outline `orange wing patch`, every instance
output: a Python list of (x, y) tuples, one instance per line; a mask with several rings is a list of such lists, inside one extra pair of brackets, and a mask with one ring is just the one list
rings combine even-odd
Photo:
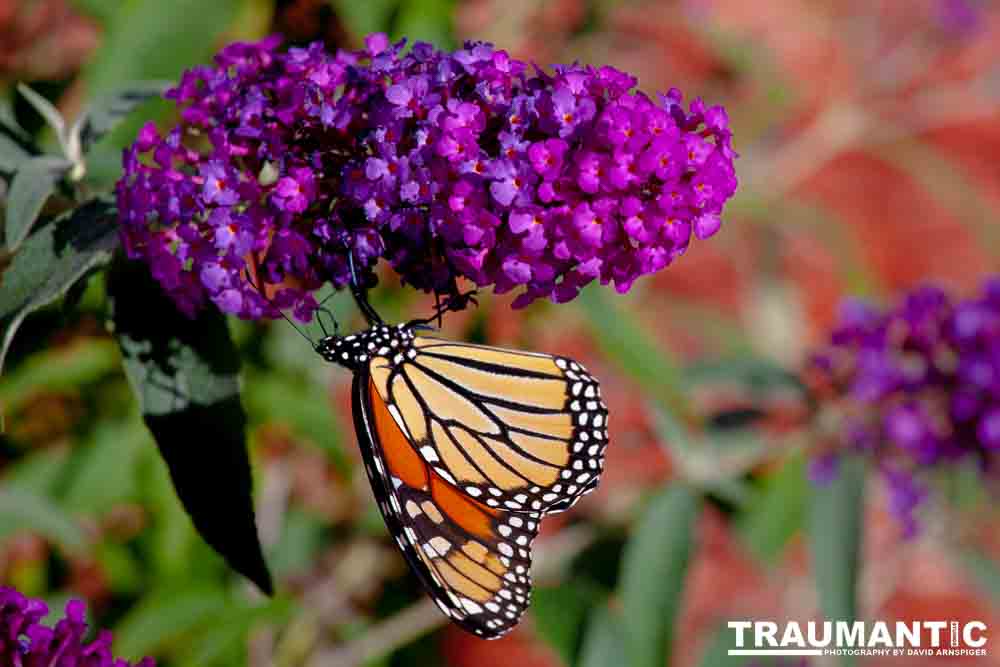
[(385, 402), (381, 399), (374, 382), (369, 382), (369, 395), (374, 425), (380, 441), (386, 463), (393, 475), (409, 486), (418, 489), (425, 489), (428, 485), (427, 466), (416, 452), (390, 412)]

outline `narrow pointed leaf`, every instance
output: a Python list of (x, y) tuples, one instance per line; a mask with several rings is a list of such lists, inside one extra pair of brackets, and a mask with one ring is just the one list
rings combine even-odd
[(0, 540), (21, 531), (35, 532), (66, 549), (75, 550), (82, 548), (85, 542), (83, 531), (73, 519), (48, 498), (25, 488), (8, 488), (0, 489)]
[(558, 587), (545, 587), (537, 589), (533, 595), (532, 608), (535, 631), (544, 640), (563, 658), (564, 664), (571, 665), (576, 663), (575, 658), (580, 642), (582, 627), (587, 618), (588, 613), (600, 596), (600, 592), (596, 587), (585, 582), (571, 580)]
[(687, 414), (686, 386), (680, 366), (643, 327), (630, 312), (614, 304), (612, 299), (605, 295), (601, 289), (591, 286), (582, 291), (577, 301), (581, 310), (587, 318), (596, 340), (608, 357), (617, 360), (621, 367), (647, 390), (650, 396), (680, 414)]
[(161, 96), (171, 84), (163, 81), (147, 81), (128, 84), (120, 89), (104, 95), (91, 104), (73, 128), (84, 153), (120, 124), (126, 117), (140, 105), (147, 101)]
[(0, 172), (14, 173), (21, 165), (32, 157), (32, 154), (19, 142), (7, 133), (4, 128), (0, 128)]
[(67, 160), (51, 156), (38, 156), (30, 159), (22, 163), (15, 174), (6, 197), (5, 243), (8, 249), (16, 249), (27, 236), (40, 214), (45, 203), (55, 190), (57, 185), (72, 166)]
[(179, 312), (142, 264), (121, 261), (114, 264), (108, 289), (113, 302), (115, 333), (121, 347), (126, 373), (140, 404), (141, 411), (167, 465), (176, 492), (202, 538), (234, 568), (268, 594), (273, 589), (258, 537), (253, 509), (251, 474), (245, 436), (246, 416), (240, 401), (238, 382), (239, 359), (222, 314), (214, 308), (206, 308), (194, 320)]
[(793, 537), (800, 532), (806, 521), (809, 488), (804, 457), (799, 454), (789, 458), (777, 473), (768, 476), (763, 480), (761, 488), (754, 493), (740, 517), (737, 526), (743, 540), (755, 556), (768, 563), (775, 563)]
[(61, 140), (63, 139), (65, 130), (65, 121), (58, 109), (47, 99), (23, 83), (18, 83), (17, 88), (18, 92), (22, 95), (43, 118)]
[[(865, 469), (863, 461), (855, 458), (842, 460), (838, 476), (827, 485), (816, 490), (813, 498), (810, 521), (810, 533), (813, 567), (821, 610), (827, 620), (849, 622), (857, 619), (857, 591), (863, 523)], [(845, 665), (855, 664), (855, 658), (843, 655), (841, 662)]]
[(109, 261), (113, 251), (119, 244), (113, 203), (103, 199), (95, 199), (43, 225), (27, 238), (0, 280), (0, 326), (4, 331), (0, 349), (0, 372), (14, 334), (26, 316), (58, 299), (78, 280), (91, 269)]
[(624, 614), (625, 663), (633, 667), (661, 667), (670, 662), (674, 625), (679, 611), (689, 559), (693, 548), (693, 531), (700, 507), (700, 499), (690, 488), (678, 483), (673, 485), (651, 501), (623, 555), (621, 581), (621, 597)]
[(609, 665), (621, 664), (624, 653), (624, 639), (621, 620), (619, 616), (606, 607), (598, 607), (591, 615), (581, 649), (579, 663), (580, 667), (605, 667)]

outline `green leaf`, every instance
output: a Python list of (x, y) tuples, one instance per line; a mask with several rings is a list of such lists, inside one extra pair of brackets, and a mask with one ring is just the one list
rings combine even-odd
[(27, 489), (8, 487), (0, 489), (0, 540), (20, 531), (30, 531), (38, 533), (67, 550), (79, 550), (84, 546), (85, 538), (81, 528), (51, 500)]
[(803, 456), (797, 455), (790, 458), (777, 473), (766, 477), (762, 482), (762, 487), (748, 503), (737, 524), (740, 535), (755, 556), (768, 563), (773, 563), (780, 557), (791, 538), (803, 528), (806, 516), (810, 488), (806, 475), (806, 464)]
[(688, 563), (693, 547), (693, 529), (700, 510), (700, 499), (689, 487), (676, 483), (651, 501), (624, 552), (620, 574), (626, 662), (631, 667), (659, 667), (670, 662), (674, 623), (679, 612)]
[(983, 554), (969, 549), (959, 554), (960, 561), (972, 578), (992, 599), (995, 606), (1000, 606), (1000, 568), (994, 560)]
[(62, 115), (58, 110), (51, 102), (28, 86), (22, 83), (17, 83), (17, 91), (23, 96), (42, 117), (60, 139), (61, 142), (64, 137), (66, 126)]
[(110, 93), (105, 94), (91, 104), (74, 126), (73, 130), (84, 152), (88, 152), (91, 147), (119, 125), (123, 120), (139, 106), (151, 99), (161, 97), (171, 84), (165, 81), (145, 81), (128, 84)]
[[(810, 519), (810, 534), (813, 569), (821, 608), (826, 619), (832, 621), (854, 621), (857, 617), (857, 589), (863, 526), (865, 468), (863, 460), (852, 457), (841, 460), (839, 473), (834, 480), (814, 492)], [(841, 663), (848, 665), (856, 663), (852, 656), (844, 656)]]
[(455, 4), (454, 0), (401, 0), (393, 31), (394, 37), (407, 37), (411, 42), (419, 40), (429, 42), (442, 49), (452, 49), (455, 45), (452, 18), (454, 14)]
[(700, 662), (700, 667), (746, 667), (750, 660), (756, 660), (752, 664), (756, 665), (771, 664), (762, 660), (749, 659), (745, 656), (732, 656), (728, 654), (729, 650), (736, 648), (736, 636), (735, 631), (724, 626), (718, 631), (705, 651)]
[(367, 0), (361, 3), (354, 0), (331, 0), (331, 4), (336, 8), (337, 16), (341, 18), (353, 35), (360, 38), (375, 32), (387, 32), (392, 14), (399, 4), (399, 0)]
[(65, 450), (54, 450), (50, 448), (36, 449), (6, 465), (3, 470), (2, 487), (8, 489), (17, 489), (47, 496), (53, 495), (63, 477), (63, 472), (69, 453)]
[[(340, 472), (349, 473), (353, 467), (342, 446), (341, 435), (344, 431), (326, 401), (322, 399), (325, 390), (308, 382), (296, 382), (275, 373), (255, 373), (245, 386), (245, 401), (249, 412), (257, 418), (282, 422), (290, 425), (301, 435), (308, 438), (328, 454)], [(301, 338), (298, 343), (302, 345)]]
[(120, 357), (114, 343), (108, 339), (87, 338), (66, 346), (46, 349), (33, 355), (15, 369), (0, 378), (0, 403), (8, 412), (14, 412), (25, 402), (41, 392), (78, 391), (81, 386), (96, 381), (120, 368)]
[(237, 664), (232, 660), (225, 660), (228, 656), (245, 651), (249, 635), (254, 626), (260, 623), (281, 624), (287, 623), (295, 609), (291, 601), (287, 599), (277, 598), (259, 606), (249, 607), (240, 607), (234, 610), (227, 610), (226, 614), (208, 627), (189, 643), (180, 658), (179, 663), (193, 667), (201, 667), (218, 664)]
[(532, 608), (535, 624), (535, 629), (539, 636), (555, 649), (566, 665), (574, 665), (583, 627), (589, 611), (601, 594), (596, 588), (581, 581), (570, 581), (558, 587), (538, 588), (533, 594)]
[(45, 203), (55, 190), (57, 185), (72, 166), (67, 160), (51, 156), (38, 156), (23, 162), (16, 172), (6, 197), (5, 225), (5, 242), (8, 249), (16, 249), (28, 234), (40, 214)]
[(95, 199), (45, 224), (28, 237), (8, 268), (3, 272), (0, 284), (0, 325), (6, 327), (0, 347), (0, 371), (15, 332), (28, 314), (51, 303), (64, 294), (79, 279), (92, 268), (106, 263), (119, 243), (117, 232), (115, 206), (106, 200)]
[(136, 465), (140, 447), (148, 441), (148, 436), (137, 421), (118, 423), (101, 423), (97, 426), (88, 443), (75, 451), (71, 474), (62, 497), (66, 507), (72, 508), (74, 512), (87, 512), (95, 514), (111, 509), (116, 504), (135, 499), (137, 487)]
[[(124, 82), (152, 80), (176, 81), (183, 70), (192, 66), (209, 62), (214, 53), (224, 44), (224, 36), (236, 18), (240, 0), (216, 0), (209, 2), (198, 0), (130, 0), (111, 14), (102, 34), (101, 45), (85, 68), (84, 75), (90, 97), (112, 92)], [(133, 141), (144, 120), (167, 117), (173, 105), (163, 103), (143, 118), (129, 118), (89, 151), (87, 163), (89, 177), (95, 184), (107, 184), (115, 181), (121, 174), (121, 149)]]
[(273, 587), (257, 534), (251, 493), (252, 483), (245, 433), (246, 417), (240, 401), (238, 384), (239, 358), (222, 314), (213, 307), (205, 307), (194, 320), (179, 312), (142, 264), (120, 261), (114, 265), (109, 283), (116, 337), (121, 347), (126, 374), (139, 401), (142, 414), (170, 471), (177, 494), (200, 534), (232, 567), (255, 583), (263, 592), (270, 593)]
[(307, 569), (314, 561), (315, 556), (322, 548), (328, 523), (293, 507), (285, 513), (280, 539), (269, 549), (269, 559), (272, 569), (279, 577)]
[(743, 355), (737, 357), (698, 362), (684, 368), (685, 381), (692, 384), (723, 383), (737, 382), (756, 392), (765, 392), (786, 389), (805, 390), (799, 377), (782, 366), (769, 359)]
[(27, 150), (24, 146), (6, 133), (3, 128), (0, 128), (0, 172), (15, 172), (21, 165), (32, 157), (32, 153)]
[(161, 590), (149, 595), (122, 620), (115, 632), (115, 642), (116, 654), (134, 660), (172, 648), (183, 648), (182, 641), (186, 634), (203, 624), (214, 624), (231, 611), (230, 602), (223, 591), (216, 587), (197, 587), (184, 590)]
[(135, 595), (140, 593), (144, 587), (143, 567), (136, 555), (125, 545), (109, 541), (105, 541), (98, 545), (96, 556), (102, 570), (106, 575), (109, 588), (115, 593), (121, 595), (126, 594)]
[(586, 632), (581, 649), (579, 663), (580, 667), (606, 667), (610, 665), (622, 664), (625, 653), (625, 642), (621, 618), (604, 605), (595, 609), (592, 613), (586, 628)]
[(629, 312), (613, 303), (596, 285), (583, 290), (577, 300), (588, 320), (594, 336), (606, 356), (616, 362), (654, 397), (670, 409), (680, 414), (688, 414), (683, 377), (680, 367), (656, 341), (649, 335)]

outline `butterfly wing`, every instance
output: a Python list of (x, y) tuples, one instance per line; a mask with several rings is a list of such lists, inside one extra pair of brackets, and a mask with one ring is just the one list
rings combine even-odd
[(564, 357), (507, 350), (417, 336), (410, 349), (391, 358), (375, 356), (369, 366), (373, 383), (403, 432), (409, 437), (421, 459), (439, 476), (490, 508), (500, 508), (516, 512), (549, 513), (565, 510), (596, 486), (603, 468), (603, 457), (607, 441), (607, 409), (601, 399), (599, 384), (580, 364)]
[(354, 419), (369, 479), (387, 527), (398, 543), (409, 565), (442, 611), (463, 628), (487, 639), (499, 637), (514, 627), (529, 604), (531, 592), (531, 542), (537, 534), (540, 515), (531, 513), (517, 514), (487, 506), (461, 492), (443, 478), (419, 456), (411, 441), (403, 432), (376, 388), (367, 371), (355, 374), (353, 390)]

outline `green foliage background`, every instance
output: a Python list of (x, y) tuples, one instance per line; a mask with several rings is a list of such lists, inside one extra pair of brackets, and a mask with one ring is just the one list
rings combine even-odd
[[(127, 657), (154, 655), (163, 667), (215, 665), (441, 664), (440, 619), (394, 557), (358, 466), (342, 395), (331, 396), (330, 371), (288, 326), (227, 322), (244, 364), (240, 385), (248, 421), (259, 522), (277, 594), (266, 599), (201, 540), (181, 506), (128, 385), (118, 348), (103, 329), (111, 306), (104, 274), (94, 274), (77, 291), (52, 293), (21, 326), (0, 379), (0, 401), (5, 421), (0, 447), (0, 572), (4, 583), (60, 606), (71, 596), (93, 594), (93, 624), (114, 630), (116, 652)], [(566, 665), (651, 667), (671, 663), (690, 564), (699, 550), (698, 527), (708, 506), (725, 515), (747, 553), (761, 566), (777, 569), (790, 543), (809, 544), (818, 606), (831, 618), (855, 618), (864, 520), (864, 468), (851, 463), (836, 483), (817, 492), (807, 481), (801, 443), (774, 445), (754, 426), (718, 428), (702, 419), (692, 397), (719, 385), (736, 386), (753, 398), (800, 390), (792, 376), (755, 348), (747, 333), (697, 304), (680, 304), (671, 313), (718, 343), (717, 360), (691, 365), (662, 345), (654, 322), (636, 307), (641, 296), (620, 297), (592, 288), (570, 306), (536, 305), (526, 316), (528, 331), (576, 326), (614, 371), (635, 384), (656, 420), (656, 434), (678, 470), (676, 481), (624, 500), (621, 509), (585, 513), (553, 537), (528, 626), (552, 650), (549, 659)], [(132, 81), (175, 80), (184, 68), (207, 61), (222, 43), (266, 35), (276, 7), (268, 0), (76, 0), (75, 7), (98, 23), (103, 37), (76, 80), (48, 82), (40, 89), (55, 100), (73, 84), (78, 98), (93, 100)], [(333, 0), (330, 4), (350, 43), (375, 30), (455, 46), (452, 0)], [(88, 159), (87, 187), (97, 192), (114, 183), (122, 149), (148, 117), (170, 122), (170, 107), (155, 100), (145, 104), (93, 148)], [(323, 467), (343, 509), (335, 525), (307, 503), (288, 502), (290, 449), (307, 452), (304, 460)], [(496, 311), (506, 306), (486, 295), (480, 312), (455, 326), (451, 334), (489, 342)], [(389, 286), (375, 293), (381, 313), (396, 319), (427, 305), (410, 292)], [(998, 596), (1000, 576), (992, 559), (972, 551), (957, 554), (970, 576)], [(732, 664), (722, 617), (719, 632), (696, 662), (707, 666)], [(752, 217), (768, 204), (767, 194), (745, 189), (735, 208)], [(31, 121), (29, 131), (53, 150), (58, 140), (20, 105), (16, 111)], [(359, 324), (345, 294), (330, 301), (339, 318)], [(967, 508), (984, 502), (974, 484), (957, 481)], [(36, 293), (0, 305), (4, 321)], [(24, 158), (0, 143), (8, 173)], [(852, 263), (853, 284), (863, 287), (871, 281)], [(12, 85), (0, 90), (8, 106), (15, 98)]]

